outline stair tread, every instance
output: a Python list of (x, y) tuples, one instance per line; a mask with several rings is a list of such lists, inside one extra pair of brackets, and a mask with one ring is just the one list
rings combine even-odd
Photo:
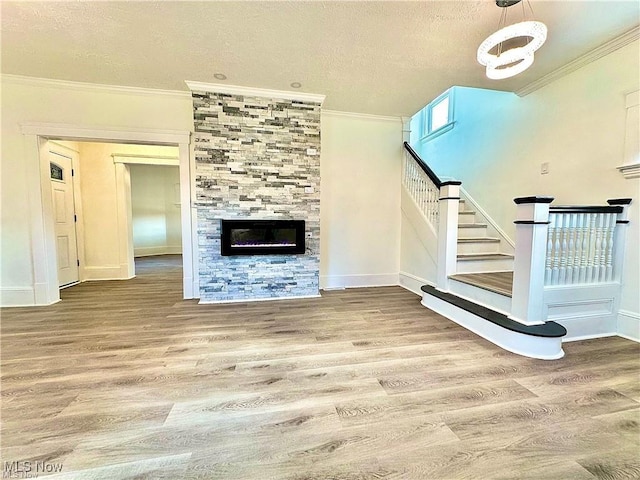
[(485, 272), (461, 274), (457, 274), (449, 276), (450, 279), (454, 280), (505, 296), (512, 297), (513, 271), (505, 271), (503, 272)]
[(485, 260), (506, 259), (513, 259), (514, 257), (513, 255), (501, 253), (474, 253), (472, 254), (458, 254), (457, 259), (462, 261), (467, 260)]
[(547, 322), (541, 325), (525, 325), (510, 319), (505, 315), (496, 311), (459, 297), (454, 294), (439, 291), (433, 286), (425, 285), (420, 288), (425, 293), (431, 295), (484, 319), (501, 327), (515, 332), (538, 337), (558, 338), (566, 335), (567, 331), (562, 325), (552, 321)]
[(475, 243), (473, 242), (482, 243), (499, 243), (500, 239), (499, 238), (491, 237), (467, 237), (463, 238), (462, 237), (458, 238), (458, 243)]
[(480, 228), (487, 227), (487, 224), (479, 223), (459, 223), (458, 226), (458, 228)]

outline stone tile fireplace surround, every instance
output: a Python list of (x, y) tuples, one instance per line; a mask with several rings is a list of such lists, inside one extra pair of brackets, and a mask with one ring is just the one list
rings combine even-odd
[[(319, 294), (320, 194), (320, 119), (321, 99), (292, 99), (219, 92), (195, 88), (191, 86), (194, 111), (194, 139), (196, 174), (197, 233), (199, 245), (200, 302), (204, 303), (314, 296)], [(221, 219), (288, 220), (305, 220), (305, 254), (222, 256), (221, 251)]]

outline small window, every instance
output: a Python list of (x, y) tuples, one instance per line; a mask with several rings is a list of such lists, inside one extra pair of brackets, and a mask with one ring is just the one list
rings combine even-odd
[(449, 130), (453, 127), (453, 90), (448, 90), (442, 94), (426, 106), (423, 110), (423, 139), (427, 140), (431, 137), (434, 137)]
[(50, 162), (50, 178), (54, 180), (62, 181), (63, 179), (63, 168), (56, 164), (52, 162)]
[(437, 130), (442, 127), (449, 123), (449, 98), (450, 97), (446, 96), (431, 108), (431, 119), (430, 132)]

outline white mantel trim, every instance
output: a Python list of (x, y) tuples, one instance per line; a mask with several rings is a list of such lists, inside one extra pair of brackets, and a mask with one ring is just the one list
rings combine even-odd
[(207, 92), (246, 96), (252, 96), (270, 98), (277, 98), (289, 100), (294, 100), (318, 103), (322, 104), (325, 98), (325, 95), (300, 92), (275, 90), (242, 86), (219, 84), (215, 84), (192, 81), (184, 81), (191, 91), (202, 91)]
[(640, 38), (640, 27), (636, 26), (630, 30), (607, 42), (553, 71), (534, 81), (515, 91), (516, 94), (521, 97), (529, 94), (580, 68), (601, 58), (623, 47)]
[(640, 177), (640, 162), (635, 164), (624, 165), (616, 167), (623, 176), (628, 179), (636, 178)]
[(369, 120), (386, 121), (398, 123), (402, 121), (403, 117), (397, 116), (387, 116), (371, 114), (367, 114), (354, 112), (349, 112), (323, 109), (321, 114), (333, 117), (342, 117)]

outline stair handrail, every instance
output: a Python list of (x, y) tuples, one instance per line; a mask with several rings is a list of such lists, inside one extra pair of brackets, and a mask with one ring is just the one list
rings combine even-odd
[(405, 148), (407, 151), (418, 165), (434, 184), (439, 190), (442, 186), (451, 185), (460, 185), (463, 183), (457, 180), (441, 181), (435, 173), (417, 153), (410, 145), (407, 141), (403, 142)]
[(575, 205), (550, 205), (549, 209), (550, 213), (562, 214), (577, 213), (616, 213), (614, 214), (622, 213), (623, 207), (619, 205), (611, 205), (607, 206), (601, 205), (591, 205), (587, 206)]

